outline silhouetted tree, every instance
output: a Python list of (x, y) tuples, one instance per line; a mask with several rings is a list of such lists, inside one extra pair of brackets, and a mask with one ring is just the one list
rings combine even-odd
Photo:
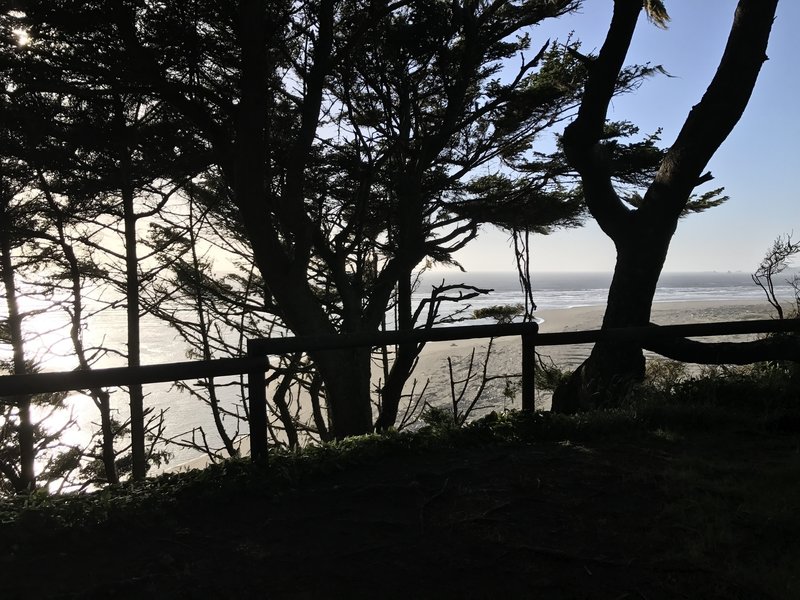
[[(201, 170), (206, 163), (195, 161), (204, 152), (187, 143), (183, 132), (161, 107), (124, 83), (126, 66), (116, 32), (108, 19), (99, 19), (97, 11), (81, 15), (71, 12), (72, 3), (53, 3), (40, 7), (22, 2), (3, 16), (4, 49), (0, 62), (6, 81), (7, 104), (14, 104), (18, 109), (6, 121), (22, 140), (14, 147), (3, 150), (30, 165), (39, 175), (33, 186), (44, 188), (52, 208), (57, 208), (56, 198), (68, 205), (73, 219), (78, 218), (91, 229), (79, 242), (105, 256), (105, 264), (92, 268), (94, 278), (109, 274), (107, 281), (125, 295), (127, 307), (127, 356), (130, 366), (138, 366), (141, 346), (139, 331), (140, 308), (139, 295), (143, 277), (142, 264), (150, 257), (140, 255), (140, 235), (136, 229), (140, 220), (154, 216), (171, 195), (163, 190), (177, 188), (173, 181), (185, 177), (187, 170)], [(142, 478), (146, 469), (143, 394), (140, 384), (129, 387), (134, 478)], [(119, 252), (108, 240), (116, 235), (116, 222), (121, 243)], [(113, 272), (115, 258), (124, 265), (122, 278)], [(15, 44), (15, 34), (25, 30), (26, 44)], [(110, 447), (105, 448), (106, 461), (111, 459)], [(103, 418), (105, 432), (109, 431), (107, 416)], [(68, 251), (62, 231), (62, 246)], [(70, 269), (79, 265), (73, 260)]]
[[(617, 259), (602, 326), (606, 328), (647, 325), (658, 279), (679, 220), (687, 211), (705, 207), (709, 197), (692, 198), (693, 189), (711, 179), (710, 173), (703, 174), (706, 165), (740, 118), (748, 102), (763, 62), (767, 59), (766, 48), (778, 0), (739, 0), (727, 44), (715, 75), (700, 102), (692, 108), (681, 130), (664, 157), (643, 197), (624, 198), (612, 185), (608, 156), (613, 147), (605, 139), (606, 113), (640, 15), (645, 7), (656, 24), (664, 26), (668, 17), (660, 2), (644, 2), (640, 0), (615, 0), (613, 17), (603, 45), (597, 57), (587, 57), (588, 78), (577, 118), (564, 130), (563, 145), (568, 162), (580, 175), (588, 209), (601, 228), (615, 242)], [(590, 356), (567, 383), (559, 387), (553, 399), (553, 410), (570, 411), (614, 403), (616, 385), (643, 378), (645, 361), (640, 346), (631, 343), (603, 342), (596, 344)], [(658, 344), (662, 350), (670, 345)]]
[[(776, 239), (751, 277), (754, 283), (762, 289), (768, 302), (775, 310), (779, 319), (784, 319), (784, 308), (776, 293), (775, 287), (776, 283), (775, 277), (786, 270), (793, 258), (800, 253), (800, 243), (793, 241), (791, 233)], [(798, 291), (800, 284), (800, 277), (796, 274), (787, 282), (794, 289), (794, 305), (793, 316), (798, 317), (798, 302), (800, 298)]]
[[(496, 81), (502, 61), (527, 49), (530, 42), (522, 28), (573, 9), (578, 2), (410, 3), (309, 1), (298, 3), (244, 1), (229, 5), (202, 2), (146, 6), (114, 4), (113, 15), (134, 80), (192, 124), (211, 150), (265, 283), (267, 300), (275, 303), (285, 324), (299, 336), (377, 330), (395, 293), (400, 310), (399, 328), (408, 328), (411, 271), (426, 257), (443, 261), (474, 237), (477, 221), (458, 216), (447, 207), (465, 193), (462, 183), (476, 167), (501, 156), (512, 157), (528, 148), (535, 135), (552, 122), (553, 114), (573, 106), (581, 79), (568, 71), (559, 87), (542, 64), (547, 46), (527, 59), (509, 84)], [(322, 377), (332, 430), (339, 437), (372, 430), (370, 395), (370, 348), (316, 352), (311, 358)], [(541, 107), (541, 114), (519, 110), (522, 105)], [(397, 360), (407, 365), (413, 353), (401, 354)], [(550, 85), (536, 75), (541, 66)], [(407, 367), (397, 370), (407, 379)], [(388, 413), (383, 424), (394, 422)]]

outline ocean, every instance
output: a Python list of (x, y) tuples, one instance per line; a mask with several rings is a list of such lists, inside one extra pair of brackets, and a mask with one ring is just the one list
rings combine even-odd
[[(688, 273), (663, 273), (659, 281), (654, 302), (718, 301), (727, 300), (751, 300), (755, 303), (766, 302), (764, 293), (752, 280), (747, 272), (692, 272)], [(538, 309), (565, 309), (575, 307), (605, 305), (612, 273), (588, 273), (544, 273), (532, 276), (533, 297)], [(488, 295), (470, 300), (473, 309), (496, 305), (513, 304), (523, 301), (516, 272), (476, 272), (472, 273), (444, 272), (428, 272), (423, 275), (415, 297), (417, 302), (428, 296), (433, 285), (461, 283), (494, 290)], [(786, 280), (792, 277), (780, 275), (775, 282), (778, 296), (790, 301), (794, 293)], [(476, 323), (490, 322), (485, 320)]]
[[(751, 300), (755, 303), (766, 302), (764, 292), (752, 282), (749, 274), (741, 272), (666, 273), (661, 276), (654, 302)], [(464, 314), (470, 316), (474, 310), (490, 306), (522, 303), (523, 297), (516, 272), (425, 272), (413, 296), (415, 306), (429, 296), (433, 286), (463, 284), (491, 290), (488, 294), (479, 296), (461, 304), (442, 303), (441, 314), (450, 314), (459, 307), (468, 307)], [(546, 310), (605, 305), (611, 273), (542, 273), (533, 277), (533, 296), (538, 309)], [(31, 340), (26, 349), (27, 355), (40, 365), (42, 371), (70, 370), (76, 367), (63, 326), (63, 315), (44, 313), (25, 321), (27, 332)], [(103, 312), (86, 326), (85, 334), (86, 342), (113, 350), (98, 363), (98, 368), (126, 365), (123, 355), (126, 344), (126, 315), (123, 308)], [(141, 320), (142, 364), (153, 364), (186, 360), (187, 349), (182, 346), (173, 330), (155, 318), (146, 316)], [(778, 296), (788, 301), (792, 298), (792, 289), (783, 277), (777, 281), (776, 289)], [(463, 324), (482, 324), (490, 321), (470, 319)]]
[[(666, 273), (662, 275), (654, 302), (750, 300), (755, 304), (766, 303), (763, 291), (752, 282), (749, 274), (741, 272), (715, 273)], [(543, 273), (533, 277), (533, 296), (539, 309), (556, 310), (574, 307), (604, 305), (611, 277), (610, 273)], [(210, 410), (168, 383), (145, 386), (146, 405), (165, 412), (166, 435), (178, 440), (191, 438), (191, 432), (202, 426), (212, 444), (218, 445)], [(516, 273), (510, 272), (428, 272), (423, 275), (414, 297), (416, 303), (428, 296), (433, 285), (462, 283), (492, 290), (489, 294), (470, 300), (466, 314), (483, 307), (523, 302)], [(39, 360), (43, 371), (71, 370), (76, 366), (68, 345), (58, 339), (64, 332), (59, 332), (53, 316), (41, 315), (27, 327), (34, 337), (28, 350)], [(174, 331), (153, 318), (145, 317), (142, 322), (142, 364), (154, 364), (186, 360), (186, 349)], [(86, 336), (90, 342), (123, 352), (125, 348), (125, 313), (121, 309), (104, 313), (87, 327)], [(88, 398), (74, 393), (67, 402), (69, 412), (64, 412), (59, 420), (62, 424), (71, 417), (76, 422), (65, 438), (70, 443), (86, 443), (99, 418), (96, 409)], [(197, 457), (197, 451), (174, 446), (173, 466)], [(127, 399), (123, 390), (113, 393), (113, 403), (122, 419), (127, 413)], [(120, 366), (126, 363), (119, 354), (109, 354), (95, 366), (100, 367)], [(778, 296), (788, 300), (792, 299), (792, 288), (782, 278), (777, 288)], [(239, 402), (230, 390), (225, 392), (228, 408), (235, 409)], [(232, 430), (237, 426), (236, 419), (228, 417), (225, 422)], [(491, 322), (487, 320), (470, 320), (460, 324), (479, 324)], [(248, 428), (242, 423), (237, 423), (241, 434), (246, 434)], [(447, 315), (454, 307), (443, 305), (442, 312)]]

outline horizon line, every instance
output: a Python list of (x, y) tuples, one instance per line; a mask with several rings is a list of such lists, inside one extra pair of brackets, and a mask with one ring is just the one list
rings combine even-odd
[[(660, 274), (687, 274), (691, 273), (696, 274), (712, 273), (751, 274), (752, 271), (741, 269), (728, 269), (724, 270), (718, 269), (713, 270), (663, 270)], [(459, 274), (480, 273), (489, 273), (498, 274), (511, 273), (516, 274), (517, 270), (500, 270), (478, 269), (470, 270), (448, 269), (433, 269), (425, 271), (425, 273), (455, 273)], [(531, 273), (536, 274), (604, 274), (613, 274), (614, 270), (532, 270)], [(789, 268), (788, 271), (793, 271), (796, 269)]]

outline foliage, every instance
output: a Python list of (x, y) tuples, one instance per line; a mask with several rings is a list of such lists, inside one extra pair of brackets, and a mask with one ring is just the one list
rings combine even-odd
[[(657, 564), (674, 564), (725, 573), (714, 581), (738, 582), (777, 591), (791, 589), (794, 564), (789, 558), (799, 524), (792, 508), (798, 496), (796, 442), (800, 427), (795, 399), (800, 388), (797, 376), (764, 365), (692, 375), (669, 363), (651, 366), (651, 382), (632, 392), (621, 408), (569, 416), (542, 412), (493, 414), (458, 428), (447, 413), (427, 410), (428, 425), (413, 433), (392, 431), (307, 447), (298, 451), (274, 449), (266, 466), (235, 458), (197, 471), (167, 474), (143, 482), (120, 484), (87, 494), (54, 495), (41, 491), (0, 501), (0, 538), (12, 550), (30, 544), (66, 544), (76, 536), (129, 536), (136, 532), (158, 532), (179, 522), (193, 530), (193, 515), (217, 514), (241, 501), (249, 506), (274, 506), (305, 491), (324, 502), (327, 490), (350, 484), (362, 495), (378, 489), (385, 500), (385, 487), (369, 478), (377, 467), (390, 478), (396, 468), (419, 485), (416, 464), (423, 463), (436, 471), (446, 483), (454, 469), (493, 469), (485, 474), (495, 478), (496, 460), (519, 464), (516, 477), (542, 477), (538, 494), (551, 494), (553, 479), (546, 478), (554, 468), (562, 492), (562, 465), (571, 472), (579, 467), (574, 454), (565, 459), (565, 449), (591, 459), (598, 469), (606, 469), (622, 455), (638, 457), (642, 480), (626, 481), (636, 489), (658, 491), (658, 502), (647, 508), (648, 538), (659, 551), (647, 556)], [(533, 453), (548, 464), (544, 472), (531, 471), (530, 452), (523, 454), (522, 446), (534, 446)], [(775, 428), (776, 402), (785, 410), (793, 409), (794, 422), (783, 418)], [(572, 503), (588, 500), (581, 495), (558, 507), (568, 520)], [(328, 514), (329, 506), (308, 504), (308, 515)], [(487, 460), (466, 462), (464, 456), (485, 456)], [(682, 533), (677, 542), (674, 533), (677, 527)], [(785, 390), (779, 399), (773, 394)]]
[[(728, 195), (723, 195), (724, 188), (717, 188), (698, 195), (694, 194), (690, 196), (680, 215), (683, 218), (691, 214), (700, 213), (715, 207), (719, 206), (730, 199)], [(624, 197), (624, 200), (634, 208), (638, 208), (642, 206), (643, 198), (640, 194), (634, 192), (629, 195)]]
[[(800, 242), (793, 242), (791, 233), (776, 239), (751, 277), (754, 283), (760, 287), (764, 293), (768, 302), (775, 310), (779, 319), (784, 319), (784, 308), (781, 301), (777, 296), (775, 290), (775, 277), (787, 269), (791, 261), (800, 251)], [(800, 276), (795, 274), (787, 283), (794, 289), (794, 313), (791, 317), (797, 317), (800, 313)]]
[(560, 384), (568, 379), (571, 373), (561, 368), (549, 357), (537, 353), (537, 366), (535, 372), (535, 383), (536, 389), (548, 391), (554, 391)]
[(666, 8), (661, 0), (645, 0), (644, 4), (644, 8), (648, 18), (652, 22), (658, 27), (666, 29), (670, 18), (667, 12)]
[(473, 318), (478, 319), (488, 318), (494, 320), (498, 323), (509, 323), (524, 312), (524, 306), (521, 304), (515, 304), (511, 305), (496, 305), (488, 307), (484, 307), (473, 311)]
[[(526, 444), (567, 440), (582, 442), (615, 438), (620, 435), (661, 439), (665, 430), (686, 433), (694, 431), (724, 431), (741, 426), (778, 434), (800, 432), (800, 409), (795, 402), (800, 389), (800, 372), (775, 371), (770, 365), (713, 369), (694, 375), (664, 360), (651, 366), (651, 379), (633, 392), (621, 409), (589, 412), (569, 416), (546, 412), (518, 412), (494, 413), (458, 428), (453, 426), (450, 412), (428, 407), (425, 413), (426, 426), (414, 432), (389, 431), (384, 434), (353, 437), (342, 441), (308, 446), (302, 450), (273, 449), (267, 468), (244, 459), (231, 459), (201, 470), (166, 474), (141, 482), (131, 482), (84, 494), (48, 494), (45, 490), (0, 501), (0, 521), (7, 523), (20, 519), (25, 512), (51, 511), (51, 518), (64, 525), (77, 526), (113, 519), (134, 520), (141, 510), (147, 513), (181, 500), (217, 496), (222, 502), (226, 494), (258, 489), (277, 494), (308, 479), (393, 455), (423, 455), (438, 448), (462, 448), (494, 444)], [(791, 424), (787, 418), (791, 413), (795, 419)]]
[(159, 512), (184, 501), (193, 502), (214, 498), (223, 503), (227, 494), (259, 491), (263, 493), (279, 494), (310, 479), (351, 468), (365, 462), (382, 460), (397, 455), (421, 455), (443, 448), (474, 447), (486, 444), (512, 444), (542, 441), (602, 439), (629, 429), (635, 424), (628, 415), (607, 413), (570, 417), (545, 413), (524, 414), (513, 412), (502, 415), (495, 413), (459, 428), (452, 427), (452, 417), (443, 417), (439, 422), (435, 408), (431, 415), (431, 424), (415, 432), (388, 432), (384, 434), (352, 437), (342, 441), (310, 446), (298, 451), (275, 449), (266, 468), (245, 459), (230, 459), (202, 470), (166, 474), (141, 482), (131, 482), (107, 487), (99, 491), (83, 494), (51, 495), (42, 490), (31, 494), (0, 500), (0, 523), (20, 522), (25, 528), (37, 522), (70, 527), (78, 527), (107, 522), (120, 524), (145, 519), (156, 519)]
[[(171, 323), (192, 345), (195, 356), (237, 355), (242, 345), (229, 341), (246, 312), (257, 314), (247, 331), (266, 335), (276, 326), (304, 336), (379, 329), (388, 309), (396, 312), (401, 330), (416, 327), (410, 299), (415, 267), (423, 260), (454, 265), (452, 254), (475, 238), (480, 223), (491, 222), (489, 211), (459, 212), (461, 206), (491, 202), (509, 184), (530, 211), (526, 224), (539, 231), (575, 224), (581, 210), (566, 175), (551, 168), (558, 160), (533, 156), (530, 148), (554, 125), (574, 111), (585, 73), (583, 63), (556, 42), (533, 45), (529, 26), (577, 9), (578, 0), (542, 2), (366, 4), (357, 0), (220, 4), (201, 0), (193, 3), (75, 3), (33, 1), (3, 16), (4, 51), (0, 67), (12, 83), (15, 114), (28, 115), (24, 127), (15, 126), (13, 152), (35, 160), (52, 189), (97, 215), (124, 217), (125, 276), (111, 274), (110, 281), (124, 281), (129, 306), (138, 307), (133, 249), (140, 243), (148, 248), (142, 307)], [(297, 383), (313, 403), (314, 425), (292, 420), (293, 406), (278, 406), (271, 424), (293, 438), (304, 430), (341, 436), (371, 430), (369, 354), (312, 355)], [(381, 429), (395, 424), (398, 403), (420, 347), (400, 348), (380, 390)], [(235, 453), (235, 432), (229, 436), (221, 422), (235, 411), (220, 404), (215, 382), (208, 381), (197, 395), (210, 406), (227, 455)], [(206, 252), (209, 247), (233, 257), (237, 273), (222, 282)], [(479, 170), (514, 172), (514, 182), (489, 178), (471, 187)], [(621, 77), (620, 90), (629, 89), (647, 70), (632, 68)], [(135, 224), (141, 217), (154, 220), (149, 238), (136, 237)], [(506, 78), (505, 65), (520, 55), (523, 62)], [(18, 31), (25, 31), (27, 43), (20, 47)], [(343, 361), (352, 363), (342, 379)]]

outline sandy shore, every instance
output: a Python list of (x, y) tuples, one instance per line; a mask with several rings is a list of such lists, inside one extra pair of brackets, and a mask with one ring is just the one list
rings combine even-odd
[[(429, 343), (423, 351), (411, 381), (406, 385), (407, 394), (415, 383), (415, 399), (424, 387), (423, 401), (435, 406), (452, 407), (452, 394), (459, 396), (463, 392), (463, 397), (458, 406), (461, 412), (470, 404), (478, 390), (489, 341), (484, 339)], [(506, 395), (506, 375), (517, 375), (508, 379), (512, 388), (518, 388), (521, 369), (521, 348), (519, 337), (495, 339), (488, 361), (487, 377), (498, 377), (488, 383), (470, 418), (475, 418), (494, 410), (519, 408), (519, 390), (510, 395)], [(652, 313), (653, 322), (664, 325), (685, 323), (748, 320), (773, 317), (771, 306), (750, 301), (730, 301), (655, 303)], [(556, 310), (540, 310), (535, 315), (543, 320), (539, 331), (546, 333), (599, 329), (605, 306), (590, 306)], [(587, 357), (591, 349), (591, 344), (553, 346), (542, 349), (544, 354), (561, 368), (574, 368)], [(180, 470), (205, 466), (208, 459), (200, 458), (170, 468), (169, 470)], [(549, 409), (550, 393), (539, 391), (537, 397), (537, 408)], [(467, 376), (473, 351), (472, 379), (464, 385), (463, 381)], [(452, 366), (456, 386), (451, 387), (448, 357)], [(242, 438), (243, 449), (246, 454), (249, 440)], [(379, 374), (375, 373), (375, 384)]]
[[(467, 340), (454, 342), (439, 342), (427, 344), (414, 375), (419, 390), (427, 381), (426, 400), (434, 405), (453, 404), (448, 363), (450, 357), (456, 379), (464, 379), (468, 372), (471, 354), (474, 350), (473, 372), (478, 374), (467, 387), (461, 406), (468, 404), (474, 396), (487, 351), (488, 340)], [(774, 314), (767, 303), (757, 304), (751, 300), (727, 301), (655, 303), (652, 312), (652, 322), (663, 325), (690, 323), (750, 320), (768, 318)], [(565, 309), (537, 311), (536, 316), (544, 320), (539, 329), (543, 333), (550, 333), (596, 329), (600, 328), (605, 306), (589, 306)], [(495, 339), (486, 375), (495, 376), (521, 373), (521, 349), (519, 337)], [(587, 357), (591, 349), (591, 343), (566, 346), (553, 346), (542, 349), (542, 353), (562, 368), (575, 368)], [(488, 385), (479, 404), (481, 413), (496, 409), (519, 407), (519, 393), (511, 400), (504, 394), (505, 380), (497, 379)], [(545, 409), (549, 407), (549, 395), (541, 394), (537, 401), (537, 407)], [(457, 395), (463, 385), (455, 387)], [(511, 383), (519, 382), (516, 377)]]

